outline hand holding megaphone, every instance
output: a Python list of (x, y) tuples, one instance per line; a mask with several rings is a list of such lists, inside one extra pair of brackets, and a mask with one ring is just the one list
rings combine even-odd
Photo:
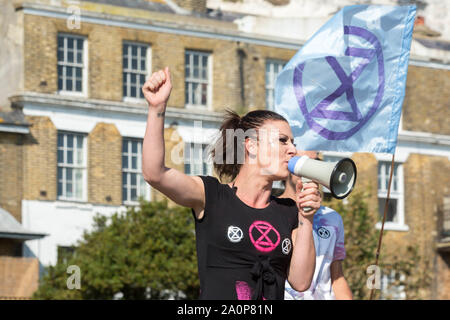
[(319, 190), (319, 185), (315, 182), (308, 179), (304, 180), (303, 178), (297, 180), (296, 187), (296, 196), (295, 200), (299, 211), (305, 218), (312, 218), (314, 214), (312, 210), (316, 210), (320, 208), (321, 202), (321, 198)]
[(349, 158), (345, 158), (335, 162), (327, 162), (311, 159), (307, 156), (297, 157), (299, 156), (295, 156), (288, 162), (288, 168), (291, 173), (303, 178), (306, 178), (317, 182), (323, 185), (329, 189), (334, 197), (338, 199), (342, 199), (348, 196), (353, 190), (356, 180), (357, 171), (355, 163)]

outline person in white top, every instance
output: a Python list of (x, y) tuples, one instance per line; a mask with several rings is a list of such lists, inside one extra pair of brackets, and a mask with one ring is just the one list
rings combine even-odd
[[(313, 279), (309, 289), (303, 292), (299, 292), (291, 288), (287, 280), (285, 287), (285, 300), (352, 300), (352, 293), (344, 276), (341, 262), (345, 259), (346, 253), (344, 245), (344, 230), (342, 218), (337, 212), (330, 208), (321, 206), (314, 216), (313, 223), (313, 232), (316, 255), (316, 264)], [(296, 184), (299, 178), (291, 173), (285, 183), (285, 191), (279, 198), (290, 198), (295, 200)], [(297, 151), (297, 155), (301, 156), (305, 155), (313, 159), (318, 159), (318, 153), (314, 151)]]

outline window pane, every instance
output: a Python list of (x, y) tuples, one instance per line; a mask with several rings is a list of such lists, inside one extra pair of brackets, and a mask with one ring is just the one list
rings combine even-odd
[(136, 186), (137, 184), (136, 174), (135, 173), (131, 173), (130, 176), (131, 180), (130, 178), (130, 185), (132, 186)]
[(63, 189), (62, 189), (63, 187), (62, 182), (58, 182), (58, 186), (57, 189), (58, 187), (57, 194), (58, 196), (62, 196), (63, 194)]
[(58, 167), (57, 172), (57, 180), (60, 181), (63, 179), (63, 169), (62, 167)]
[(63, 50), (64, 46), (64, 37), (62, 36), (58, 36), (58, 48), (62, 48)]
[(147, 196), (146, 197), (147, 189), (147, 185), (142, 175), (138, 175), (139, 179), (140, 191), (138, 195), (144, 197), (146, 200)]
[(73, 187), (72, 183), (67, 183), (66, 186), (66, 197), (71, 198), (73, 197)]
[(75, 85), (76, 85), (75, 87), (75, 91), (80, 92), (82, 91), (82, 84), (81, 80), (76, 80)]
[(122, 200), (123, 202), (128, 201), (127, 194), (127, 190), (124, 186), (122, 189)]
[(63, 147), (64, 145), (64, 135), (60, 133), (58, 133), (58, 140), (57, 138), (58, 147)]
[(82, 199), (82, 188), (83, 182), (82, 184), (83, 178), (82, 170), (78, 169), (75, 172), (75, 178), (76, 182), (75, 184), (76, 188), (75, 193), (75, 197), (78, 199)]
[(122, 172), (122, 183), (124, 188), (126, 188), (128, 183), (127, 180), (127, 176), (128, 174), (124, 172)]
[(186, 54), (185, 57), (186, 61), (185, 68), (185, 77), (189, 78), (191, 75), (190, 60), (190, 56)]
[(193, 77), (195, 78), (199, 78), (199, 57), (198, 55), (194, 55), (193, 57), (194, 61), (193, 72)]
[(66, 154), (67, 154), (67, 162), (65, 163), (69, 164), (73, 164), (73, 152), (72, 150), (68, 150)]
[(64, 53), (63, 49), (58, 49), (58, 51), (57, 58), (59, 62), (63, 62), (64, 60)]
[(138, 142), (136, 141), (132, 141), (132, 153), (137, 153), (138, 151)]
[(135, 45), (131, 45), (132, 51), (132, 55), (133, 57), (137, 56), (137, 46)]
[(185, 85), (185, 104), (191, 104), (192, 102), (190, 98), (190, 90), (189, 92), (190, 83), (186, 82)]
[(128, 169), (128, 157), (123, 155), (122, 158), (122, 168), (124, 169)]
[(83, 149), (78, 149), (76, 150), (77, 156), (77, 164), (79, 165), (83, 165), (84, 160), (83, 157)]
[(67, 37), (67, 48), (69, 49), (73, 49), (74, 47), (74, 39), (70, 37)]
[(132, 169), (137, 169), (137, 158), (138, 157), (134, 156), (130, 159), (132, 160), (131, 166), (132, 164)]
[[(386, 222), (398, 222), (397, 211), (397, 207), (398, 201), (399, 200), (390, 198), (389, 200), (388, 207), (388, 211), (386, 217)], [(386, 198), (379, 198), (378, 201), (379, 211), (380, 221), (382, 221), (384, 213)]]
[(74, 62), (74, 52), (72, 50), (68, 50), (67, 55), (67, 62)]
[(192, 86), (192, 100), (194, 105), (198, 105), (200, 101), (199, 96), (199, 91), (200, 87), (197, 83), (193, 83)]
[(63, 163), (64, 161), (64, 159), (63, 150), (58, 150), (57, 153), (57, 159), (58, 163)]
[(66, 84), (66, 90), (69, 91), (73, 91), (73, 82), (71, 78), (69, 79), (67, 79)]
[(131, 86), (130, 89), (131, 90), (130, 93), (130, 97), (136, 97), (136, 91), (137, 93), (136, 88), (135, 86)]
[(137, 191), (136, 187), (132, 187), (130, 191), (132, 191), (129, 193), (131, 193), (130, 195), (131, 201), (135, 201), (138, 200), (137, 197)]
[(207, 103), (207, 86), (206, 84), (202, 84), (202, 88), (201, 103), (202, 105), (206, 105)]
[(122, 152), (125, 153), (129, 152), (128, 151), (128, 140), (123, 140), (122, 148)]
[(137, 70), (137, 60), (138, 59), (134, 58), (132, 60), (132, 68), (133, 70)]

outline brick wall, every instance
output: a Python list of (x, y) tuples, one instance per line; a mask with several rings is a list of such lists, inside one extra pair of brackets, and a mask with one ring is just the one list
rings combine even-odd
[(409, 66), (408, 71), (406, 89), (406, 93), (403, 108), (403, 130), (429, 132), (439, 134), (450, 135), (450, 127), (447, 122), (450, 117), (450, 82), (450, 70), (445, 70), (437, 69), (413, 66)]
[[(114, 124), (98, 123), (94, 129), (90, 133), (88, 137), (88, 202), (115, 205), (120, 205), (122, 202), (121, 188), (122, 182), (122, 159), (121, 161), (122, 137)], [(108, 201), (109, 197), (112, 200)]]
[(34, 292), (38, 289), (39, 271), (39, 266), (38, 259), (32, 258), (0, 257), (0, 299), (11, 299), (30, 298)]
[[(386, 255), (401, 255), (406, 252), (407, 246), (417, 246), (419, 250), (420, 261), (415, 262), (426, 272), (433, 273), (432, 282), (422, 293), (430, 299), (443, 299), (448, 293), (447, 288), (442, 282), (448, 275), (448, 256), (437, 256), (436, 245), (441, 226), (439, 224), (439, 216), (442, 212), (443, 199), (450, 194), (450, 176), (442, 173), (450, 171), (450, 163), (446, 157), (431, 156), (416, 154), (411, 154), (403, 165), (404, 179), (404, 202), (405, 224), (409, 227), (409, 231), (384, 231), (380, 260), (386, 263), (390, 262), (383, 260)], [(377, 186), (377, 162), (373, 154), (357, 153), (352, 157), (358, 167), (358, 177), (354, 192), (370, 190), (369, 203), (370, 211), (378, 215)], [(426, 262), (430, 263), (426, 269)]]
[(174, 0), (174, 1), (179, 7), (192, 11), (204, 13), (206, 12), (206, 0)]
[[(222, 110), (227, 107), (237, 110), (265, 108), (265, 59), (274, 58), (288, 61), (294, 55), (296, 51), (233, 42), (214, 39), (199, 38), (106, 26), (96, 25), (83, 22), (77, 34), (87, 36), (89, 49), (88, 94), (89, 98), (122, 101), (122, 41), (134, 41), (150, 44), (152, 52), (152, 72), (156, 71), (167, 66), (171, 67), (172, 78), (174, 89), (170, 97), (169, 106), (184, 108), (185, 103), (184, 80), (184, 54), (186, 49), (203, 51), (212, 53), (213, 74), (212, 83), (212, 104), (214, 110)], [(52, 93), (57, 91), (57, 69), (56, 44), (58, 32), (65, 33), (72, 33), (67, 28), (64, 20), (25, 15), (25, 90), (46, 93)], [(241, 56), (243, 60), (243, 69), (239, 69), (239, 60)], [(244, 92), (241, 91), (241, 71), (244, 84)], [(239, 55), (238, 50), (243, 54)]]
[(22, 145), (24, 138), (22, 135), (10, 133), (0, 133), (0, 207), (11, 213), (20, 223), (21, 219), (21, 207), (22, 191), (23, 169), (23, 160)]
[(25, 140), (24, 149), (24, 166), (23, 187), (24, 199), (31, 200), (55, 200), (57, 195), (57, 139), (57, 129), (48, 117), (28, 116), (26, 118), (31, 125), (30, 133)]

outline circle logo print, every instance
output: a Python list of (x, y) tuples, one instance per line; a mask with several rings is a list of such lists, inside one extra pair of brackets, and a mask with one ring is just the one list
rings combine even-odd
[(330, 231), (323, 227), (320, 227), (317, 232), (320, 237), (324, 239), (328, 239), (330, 236)]
[(256, 221), (249, 227), (249, 236), (252, 243), (258, 251), (267, 253), (273, 251), (278, 245), (280, 241), (280, 235), (278, 231), (269, 223), (264, 221)]
[(241, 241), (243, 237), (243, 232), (239, 227), (233, 226), (229, 226), (228, 228), (227, 235), (229, 240), (234, 243), (237, 243)]
[(282, 252), (286, 255), (288, 255), (290, 252), (292, 248), (292, 245), (290, 239), (287, 238), (283, 240), (282, 245)]
[[(380, 105), (384, 94), (385, 78), (383, 52), (381, 44), (375, 34), (363, 28), (352, 26), (344, 26), (344, 35), (357, 39), (358, 47), (348, 46), (343, 54), (352, 59), (343, 63), (338, 61), (337, 57), (329, 56), (317, 59), (324, 60), (318, 68), (324, 69), (313, 71), (336, 76), (336, 88), (320, 101), (320, 97), (314, 104), (308, 105), (306, 95), (317, 96), (319, 91), (325, 89), (315, 84), (313, 89), (307, 89), (313, 85), (307, 81), (316, 77), (308, 74), (313, 70), (305, 68), (305, 63), (298, 64), (294, 71), (293, 81), (294, 93), (298, 104), (308, 126), (322, 137), (328, 140), (344, 140), (354, 135), (373, 117)], [(377, 87), (376, 95), (370, 99), (363, 94), (359, 103), (364, 102), (364, 110), (359, 109), (357, 98), (358, 87), (353, 85), (362, 75), (365, 77), (369, 76), (371, 82), (376, 83)], [(332, 103), (343, 95), (352, 111), (345, 111), (333, 110)], [(370, 72), (370, 68), (365, 69), (374, 60), (377, 65), (377, 72)], [(343, 69), (347, 65), (353, 65), (350, 75)], [(343, 125), (337, 132), (334, 126), (337, 124)]]

